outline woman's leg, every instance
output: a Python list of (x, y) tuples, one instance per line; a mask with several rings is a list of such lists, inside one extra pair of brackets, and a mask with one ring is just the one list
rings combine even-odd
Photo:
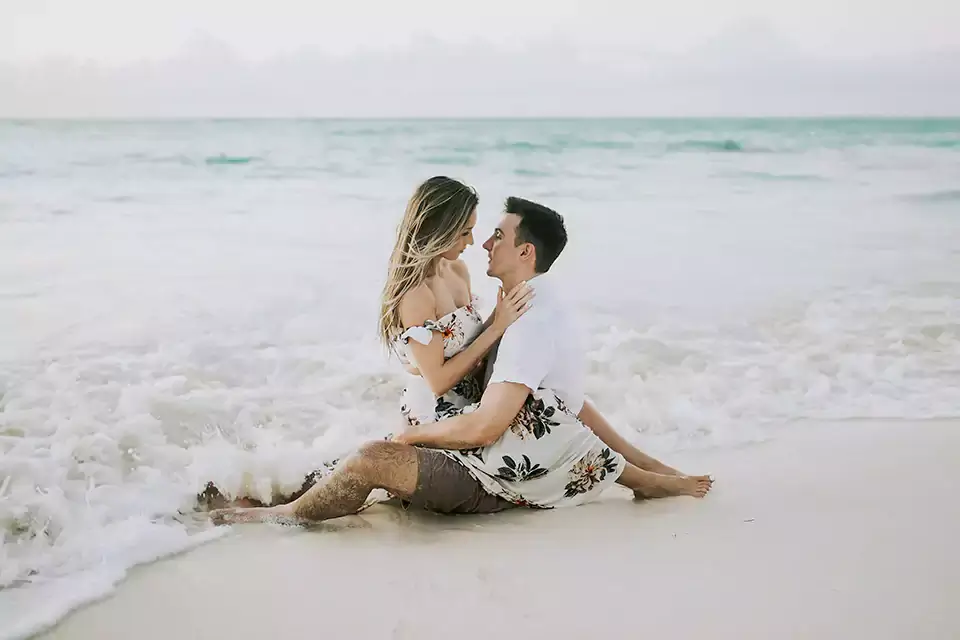
[(628, 462), (616, 482), (632, 490), (636, 498), (643, 499), (660, 498), (685, 495), (702, 498), (709, 492), (712, 486), (712, 479), (708, 476), (682, 476), (661, 474), (643, 470), (633, 465)]
[(635, 447), (617, 432), (591, 401), (587, 398), (578, 416), (581, 422), (589, 428), (609, 447), (622, 455), (631, 464), (643, 470), (665, 475), (680, 476), (684, 474), (649, 456)]

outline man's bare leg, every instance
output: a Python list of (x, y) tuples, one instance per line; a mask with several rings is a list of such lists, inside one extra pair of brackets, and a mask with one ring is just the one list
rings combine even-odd
[(641, 499), (659, 498), (685, 495), (702, 498), (709, 492), (712, 486), (712, 479), (708, 476), (696, 476), (666, 475), (643, 470), (628, 462), (617, 483), (633, 490), (636, 498)]
[(382, 488), (401, 498), (409, 499), (416, 489), (419, 469), (416, 449), (411, 446), (382, 440), (364, 444), (356, 453), (346, 458), (328, 477), (324, 478), (293, 502), (272, 507), (222, 509), (210, 512), (211, 518), (218, 524), (273, 521), (293, 523), (300, 522), (317, 522), (357, 513), (373, 489)]
[(578, 416), (582, 423), (592, 430), (608, 447), (621, 454), (631, 464), (643, 470), (665, 475), (683, 476), (684, 474), (647, 455), (632, 445), (616, 431), (591, 401), (586, 399)]

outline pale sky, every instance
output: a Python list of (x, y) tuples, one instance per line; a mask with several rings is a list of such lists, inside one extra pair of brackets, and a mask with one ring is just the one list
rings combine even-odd
[(495, 44), (518, 45), (531, 38), (551, 36), (567, 39), (588, 50), (631, 45), (644, 49), (675, 51), (694, 47), (723, 29), (748, 20), (762, 19), (804, 51), (841, 56), (921, 52), (957, 46), (960, 29), (960, 2), (953, 0), (806, 0), (789, 2), (764, 0), (669, 0), (477, 0), (470, 2), (451, 0), (167, 0), (146, 3), (133, 0), (0, 0), (0, 60), (16, 61), (59, 55), (116, 63), (144, 57), (166, 57), (177, 51), (195, 32), (204, 32), (231, 45), (241, 56), (254, 59), (304, 47), (339, 53), (403, 45), (427, 34), (453, 43), (482, 39)]
[(479, 0), (470, 3), (451, 0), (169, 0), (147, 3), (130, 0), (0, 0), (0, 117), (265, 116), (818, 115), (960, 115), (960, 0), (806, 0), (787, 3), (767, 0)]

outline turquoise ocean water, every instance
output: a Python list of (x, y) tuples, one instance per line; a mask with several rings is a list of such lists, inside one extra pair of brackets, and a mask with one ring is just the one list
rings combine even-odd
[[(178, 516), (209, 479), (226, 489), (262, 495), (296, 486), (318, 463), (396, 427), (400, 377), (374, 339), (378, 297), (395, 226), (416, 183), (434, 174), (455, 175), (480, 191), (478, 243), (489, 234), (509, 194), (539, 200), (566, 215), (571, 241), (556, 269), (590, 334), (590, 395), (633, 440), (660, 453), (695, 447), (726, 447), (770, 437), (811, 420), (960, 418), (960, 120), (831, 120), (138, 121), (134, 122), (0, 121), (0, 638), (25, 636), (93, 597), (109, 592), (129, 568), (217, 535)], [(486, 311), (496, 286), (484, 277), (485, 256), (477, 245), (465, 255)]]

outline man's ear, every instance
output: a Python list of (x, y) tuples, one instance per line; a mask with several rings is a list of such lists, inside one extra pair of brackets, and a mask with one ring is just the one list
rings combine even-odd
[(521, 251), (520, 256), (522, 260), (528, 260), (535, 261), (535, 246), (531, 243), (524, 243), (523, 247)]

